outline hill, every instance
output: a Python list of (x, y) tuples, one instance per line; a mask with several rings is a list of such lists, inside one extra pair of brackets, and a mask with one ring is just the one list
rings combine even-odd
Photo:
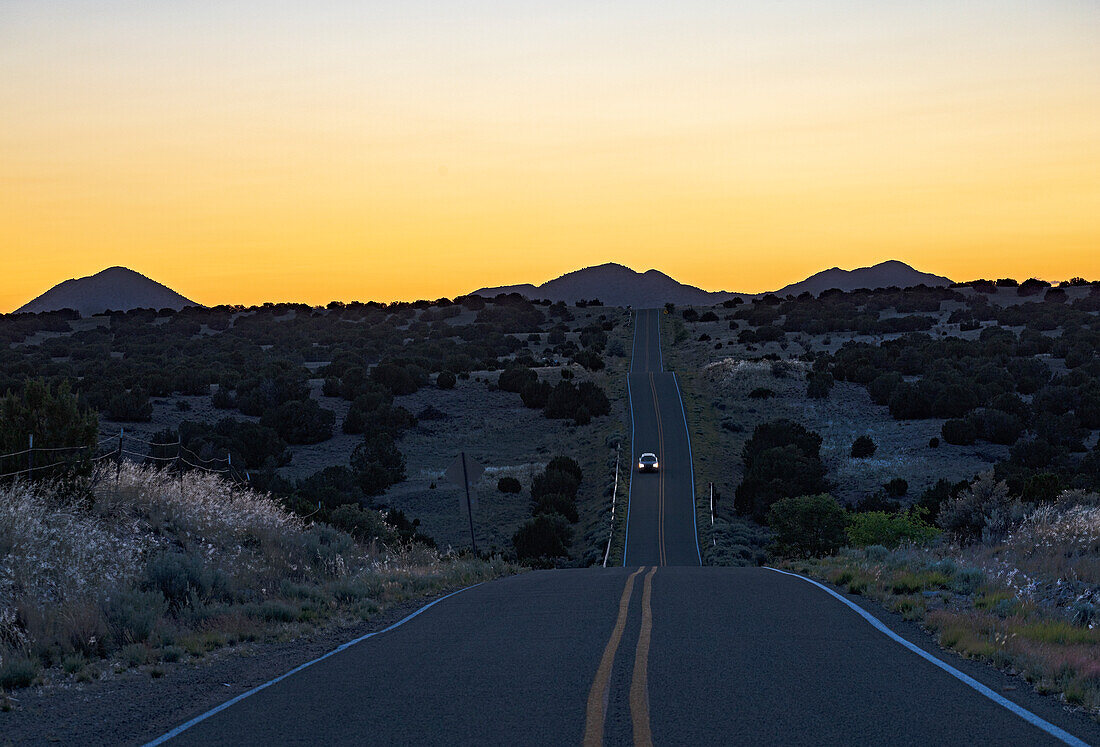
[(136, 308), (170, 308), (177, 310), (185, 307), (198, 305), (167, 287), (139, 273), (124, 267), (111, 267), (88, 277), (67, 280), (55, 286), (17, 310), (16, 313), (35, 313), (69, 308), (74, 309), (84, 316), (89, 316), (109, 310), (124, 311)]
[(679, 282), (653, 268), (643, 273), (615, 263), (608, 263), (571, 272), (537, 286), (529, 284), (483, 288), (472, 294), (490, 298), (498, 294), (516, 292), (529, 298), (573, 303), (579, 300), (599, 299), (607, 306), (657, 307), (669, 302), (684, 305), (707, 305), (719, 303), (740, 294), (724, 292), (711, 292)]
[[(712, 292), (679, 282), (665, 274), (653, 269), (641, 273), (615, 263), (607, 263), (568, 273), (540, 285), (526, 284), (482, 288), (471, 294), (487, 297), (514, 292), (531, 299), (545, 299), (570, 303), (598, 298), (606, 305), (643, 307), (657, 307), (669, 302), (680, 305), (713, 305), (734, 297), (752, 298), (761, 295), (722, 291)], [(931, 287), (949, 286), (951, 281), (946, 277), (920, 272), (900, 261), (890, 260), (871, 266), (848, 271), (837, 268), (826, 270), (775, 291), (778, 296), (796, 295), (808, 291), (815, 296), (825, 290), (836, 288), (846, 291), (892, 287), (908, 288), (922, 284)]]
[(774, 293), (781, 297), (808, 292), (815, 296), (826, 290), (836, 288), (844, 291), (893, 287), (906, 288), (923, 284), (930, 287), (940, 287), (950, 285), (952, 281), (945, 277), (918, 271), (903, 262), (896, 260), (890, 260), (871, 266), (848, 271), (836, 267), (817, 273), (804, 280), (785, 286)]

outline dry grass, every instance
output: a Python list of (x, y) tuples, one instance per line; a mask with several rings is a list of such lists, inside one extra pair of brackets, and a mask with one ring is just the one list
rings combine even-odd
[(75, 497), (63, 498), (55, 486), (14, 483), (0, 488), (0, 678), (10, 686), (26, 685), (28, 663), (87, 681), (102, 671), (178, 660), (185, 651), (195, 657), (227, 643), (298, 634), (321, 622), (364, 619), (393, 604), (513, 571), (505, 562), (444, 555), (419, 545), (386, 547), (376, 542), (361, 544), (343, 532), (293, 516), (268, 496), (234, 486), (215, 475), (187, 474), (181, 482), (153, 469), (124, 465), (116, 483), (114, 473), (101, 475)]
[(1095, 508), (1096, 496), (1063, 496), (1059, 502), (1037, 508), (1001, 542), (963, 546), (939, 543), (890, 551), (880, 547), (859, 551), (847, 550), (834, 557), (793, 563), (789, 566), (845, 588), (848, 592), (869, 595), (906, 619), (918, 621), (935, 634), (941, 645), (965, 656), (986, 661), (1025, 678), (1041, 692), (1058, 693), (1067, 702), (1100, 717), (1100, 527), (1100, 508)]

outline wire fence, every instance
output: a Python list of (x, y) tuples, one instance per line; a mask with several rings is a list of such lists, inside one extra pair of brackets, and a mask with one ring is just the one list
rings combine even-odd
[(41, 473), (60, 468), (75, 470), (88, 465), (98, 465), (112, 459), (119, 468), (123, 462), (157, 465), (182, 473), (190, 469), (209, 473), (226, 475), (235, 483), (247, 485), (252, 481), (249, 472), (233, 466), (231, 453), (227, 451), (225, 456), (203, 456), (184, 446), (181, 439), (167, 443), (147, 440), (120, 430), (118, 434), (105, 437), (92, 444), (69, 446), (36, 446), (33, 435), (28, 436), (26, 448), (0, 455), (0, 480), (19, 477), (32, 478)]

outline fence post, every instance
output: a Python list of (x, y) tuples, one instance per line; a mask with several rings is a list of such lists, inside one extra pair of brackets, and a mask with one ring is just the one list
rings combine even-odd
[(123, 448), (124, 428), (120, 427), (117, 453), (116, 458), (116, 487), (118, 486), (120, 479), (121, 462), (123, 455)]
[(27, 461), (28, 467), (28, 479), (33, 478), (34, 462), (34, 436), (32, 432), (28, 438), (28, 457)]

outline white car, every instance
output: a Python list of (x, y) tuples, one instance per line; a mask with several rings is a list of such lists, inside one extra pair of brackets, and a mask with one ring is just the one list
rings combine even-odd
[(638, 464), (638, 470), (641, 472), (656, 472), (659, 468), (659, 463), (655, 454), (646, 452), (639, 457)]

